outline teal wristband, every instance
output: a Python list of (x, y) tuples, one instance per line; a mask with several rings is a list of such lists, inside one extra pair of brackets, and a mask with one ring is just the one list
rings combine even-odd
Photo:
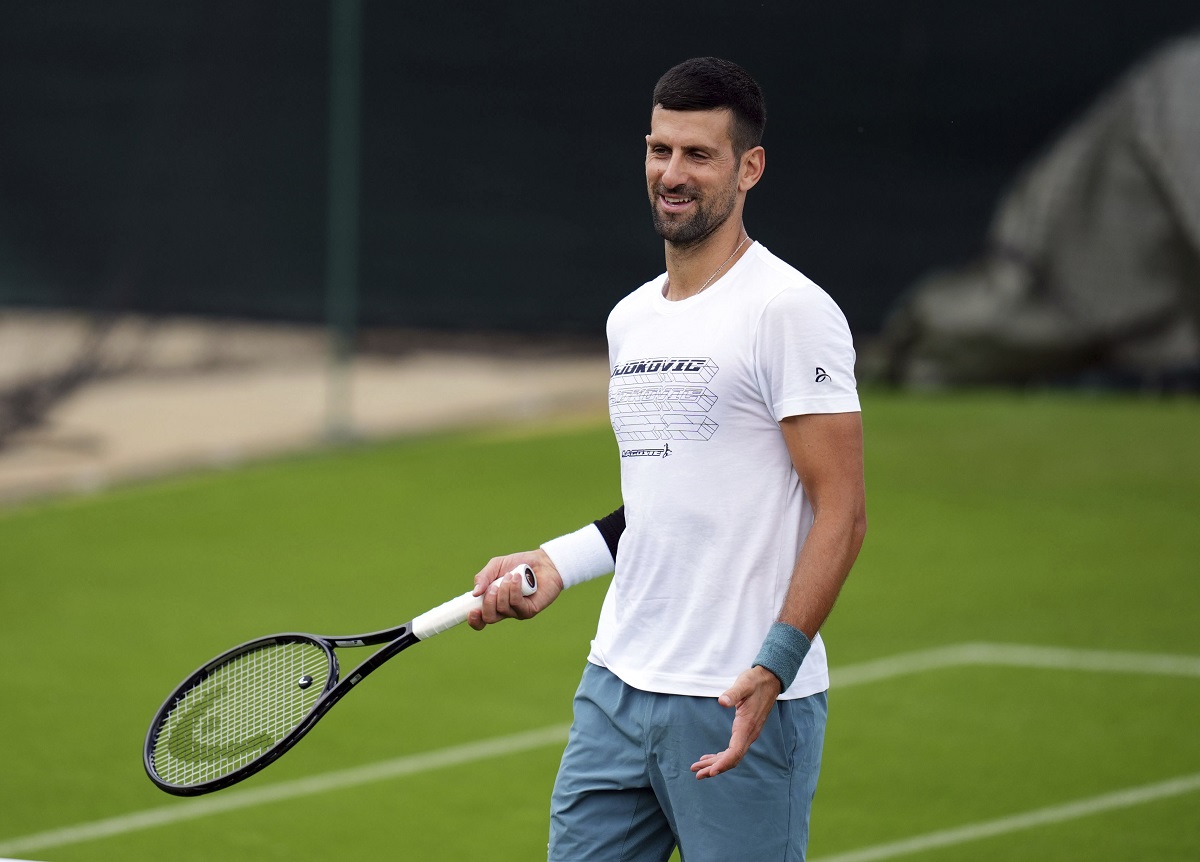
[(762, 666), (776, 676), (781, 681), (781, 691), (786, 691), (792, 684), (811, 646), (809, 638), (800, 630), (784, 622), (774, 622), (752, 666)]

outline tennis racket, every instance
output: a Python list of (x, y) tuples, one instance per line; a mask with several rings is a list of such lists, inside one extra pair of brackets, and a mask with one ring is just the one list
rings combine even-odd
[[(467, 592), (397, 627), (360, 635), (333, 637), (299, 633), (278, 634), (249, 641), (218, 655), (187, 677), (165, 700), (150, 725), (144, 745), (144, 766), (151, 780), (164, 791), (181, 796), (194, 796), (225, 788), (260, 771), (295, 746), (334, 705), (370, 673), (403, 650), (465, 621), (470, 611), (481, 606), (483, 598)], [(359, 665), (345, 680), (339, 680), (339, 664), (333, 648), (373, 646), (387, 644)], [(520, 565), (508, 575), (520, 577), (522, 595), (528, 596), (537, 590), (536, 575), (528, 565)]]

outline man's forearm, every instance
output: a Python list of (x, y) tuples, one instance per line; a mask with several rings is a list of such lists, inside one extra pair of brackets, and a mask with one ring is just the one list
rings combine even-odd
[(796, 563), (779, 620), (797, 628), (812, 640), (828, 617), (859, 553), (866, 533), (865, 509), (859, 504), (836, 511), (827, 511), (818, 514)]

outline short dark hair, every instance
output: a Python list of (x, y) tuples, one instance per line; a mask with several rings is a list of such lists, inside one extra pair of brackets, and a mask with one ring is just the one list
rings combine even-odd
[(693, 111), (729, 109), (733, 117), (731, 135), (735, 153), (739, 155), (760, 144), (766, 120), (765, 102), (761, 88), (752, 76), (734, 62), (714, 57), (702, 57), (688, 60), (673, 67), (660, 78), (654, 89), (653, 104), (668, 110)]

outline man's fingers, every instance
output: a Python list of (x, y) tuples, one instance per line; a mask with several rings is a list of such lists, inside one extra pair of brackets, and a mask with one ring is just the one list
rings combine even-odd
[[(492, 599), (497, 619), (514, 616), (511, 598), (510, 577), (506, 575), (501, 575), (488, 587), (488, 598)], [(485, 597), (485, 608), (488, 601)]]
[(744, 730), (739, 727), (739, 722), (735, 721), (729, 745), (723, 752), (703, 755), (697, 762), (692, 765), (691, 770), (701, 780), (713, 777), (736, 767), (745, 756), (752, 741), (747, 736)]
[(527, 619), (535, 614), (536, 609), (532, 601), (522, 593), (520, 575), (507, 573), (501, 575), (491, 582), (482, 594), (483, 604), (481, 609), (482, 621), (485, 625), (494, 623), (506, 618)]
[(709, 754), (702, 757), (691, 767), (691, 771), (696, 774), (698, 780), (714, 777), (737, 766), (741, 759), (740, 755), (735, 754), (731, 749), (727, 750), (718, 754)]
[(754, 691), (754, 687), (742, 676), (738, 677), (728, 690), (727, 690), (717, 699), (721, 706), (728, 708), (740, 707), (743, 703)]
[[(479, 630), (505, 619), (529, 620), (546, 608), (563, 589), (561, 577), (548, 556), (540, 550), (518, 553), (494, 558), (475, 576), (472, 594), (481, 599), (481, 608), (468, 614), (467, 620), (472, 628)], [(536, 591), (526, 596), (524, 578), (515, 570), (520, 564), (533, 568), (537, 578)]]
[(738, 766), (758, 736), (768, 713), (773, 706), (777, 691), (756, 697), (760, 690), (757, 684), (761, 677), (753, 670), (741, 673), (728, 690), (718, 697), (718, 702), (723, 708), (736, 708), (729, 745), (722, 753), (704, 755), (690, 768), (699, 780), (713, 777)]
[[(517, 615), (511, 600), (511, 591), (508, 585), (517, 583), (516, 576), (511, 577), (502, 571), (504, 558), (494, 558), (475, 576), (473, 594), (482, 598), (482, 605), (480, 609), (469, 612), (467, 622), (474, 630), (480, 630), (503, 619)], [(520, 592), (519, 584), (516, 588), (518, 597)]]
[(501, 573), (502, 569), (502, 558), (497, 557), (492, 559), (474, 576), (474, 584), (473, 595), (479, 596), (484, 594), (487, 589)]

